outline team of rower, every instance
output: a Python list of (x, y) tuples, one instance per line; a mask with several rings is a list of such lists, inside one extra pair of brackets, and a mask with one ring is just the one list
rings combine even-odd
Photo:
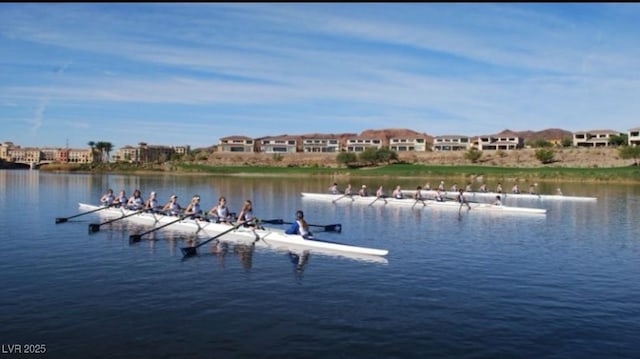
[[(418, 186), (412, 196), (414, 200), (423, 202), (428, 199), (423, 195), (423, 191), (433, 191), (432, 200), (440, 202), (444, 202), (446, 199), (443, 193), (446, 193), (445, 184), (442, 180), (434, 190), (428, 182), (424, 187)], [(458, 187), (456, 182), (452, 185), (450, 191), (456, 193), (455, 200), (461, 204), (461, 206), (466, 206), (470, 209), (469, 201), (464, 197), (464, 192), (473, 192), (470, 181), (463, 189)], [(502, 184), (498, 182), (495, 192), (498, 194), (492, 204), (497, 206), (502, 205), (502, 199), (501, 194), (503, 194)], [(391, 197), (397, 199), (401, 199), (405, 198), (400, 185), (397, 185), (393, 191)], [(388, 198), (384, 191), (382, 184), (375, 193), (376, 198)], [(363, 184), (357, 194), (359, 197), (368, 197), (367, 186)], [(330, 193), (335, 194), (340, 194), (338, 188), (338, 184), (334, 182), (329, 188)], [(353, 196), (351, 184), (348, 184), (344, 191), (344, 196)], [(528, 194), (537, 194), (535, 190), (537, 182), (529, 186)], [(517, 195), (521, 193), (518, 184), (514, 184), (511, 192)], [(486, 184), (482, 183), (477, 192), (488, 192)], [(556, 191), (556, 195), (563, 195), (559, 187)]]
[[(165, 205), (160, 205), (157, 199), (156, 192), (151, 192), (147, 201), (143, 200), (141, 193), (138, 189), (134, 190), (132, 196), (127, 198), (125, 190), (120, 191), (117, 197), (114, 194), (112, 189), (108, 189), (100, 199), (101, 205), (130, 209), (128, 210), (145, 211), (174, 216), (183, 216), (204, 221), (215, 221), (216, 223), (241, 224), (246, 227), (256, 228), (258, 226), (256, 222), (257, 220), (253, 212), (252, 202), (247, 199), (244, 203), (239, 215), (230, 211), (224, 196), (220, 196), (217, 203), (210, 210), (205, 213), (201, 207), (199, 195), (194, 195), (188, 205), (184, 208), (179, 204), (177, 195), (173, 194)], [(305, 221), (303, 212), (300, 210), (296, 212), (296, 217), (290, 228), (285, 232), (288, 234), (299, 234), (306, 238), (312, 238), (309, 226)], [(264, 229), (260, 225), (259, 228)]]

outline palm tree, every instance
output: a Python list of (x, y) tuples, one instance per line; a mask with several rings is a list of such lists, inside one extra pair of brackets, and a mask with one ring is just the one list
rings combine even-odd
[(91, 148), (92, 162), (95, 161), (95, 148), (96, 142), (94, 141), (89, 141), (88, 144), (90, 147)]
[(99, 162), (103, 162), (104, 154), (104, 148), (105, 142), (101, 141), (98, 141), (95, 146), (100, 155), (99, 156), (100, 159)]
[(103, 146), (103, 150), (106, 152), (107, 162), (109, 162), (110, 157), (110, 153), (113, 149), (113, 144), (110, 142), (104, 142)]

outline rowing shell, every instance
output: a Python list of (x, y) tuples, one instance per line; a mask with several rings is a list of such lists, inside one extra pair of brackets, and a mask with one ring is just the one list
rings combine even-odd
[[(295, 250), (308, 249), (315, 253), (330, 255), (340, 254), (353, 259), (380, 261), (369, 257), (384, 256), (388, 255), (388, 250), (355, 246), (316, 239), (305, 239), (299, 235), (290, 235), (281, 230), (271, 228), (263, 229), (253, 229), (242, 226), (221, 237), (220, 240), (241, 241), (261, 243), (275, 249), (291, 249)], [(171, 225), (172, 229), (213, 236), (224, 232), (232, 228), (227, 224), (187, 219), (183, 219)], [(140, 224), (158, 226), (174, 221), (178, 218), (155, 213), (140, 213), (123, 219), (124, 220)], [(136, 212), (134, 211), (120, 208), (109, 208), (95, 213), (103, 217), (116, 218)], [(84, 211), (100, 208), (90, 204), (79, 203), (79, 210)]]
[[(398, 199), (390, 197), (382, 199), (382, 198), (377, 199), (373, 196), (362, 197), (357, 195), (347, 196), (336, 194), (308, 193), (302, 192), (302, 199), (318, 200), (326, 202), (341, 203), (340, 202), (373, 205), (382, 206), (380, 205), (401, 206), (416, 208), (428, 207), (429, 208), (438, 208), (459, 210), (461, 205), (456, 201), (450, 201), (440, 202), (432, 200), (417, 201), (410, 198)], [(487, 203), (471, 203), (468, 204), (472, 210), (481, 212), (504, 213), (529, 214), (546, 214), (546, 209), (540, 208), (520, 207), (500, 205), (499, 206)]]
[[(574, 196), (564, 195), (542, 194), (516, 193), (478, 192), (472, 191), (474, 192), (463, 192), (464, 196), (469, 200), (483, 199), (487, 200), (491, 200), (495, 199), (497, 195), (501, 196), (503, 200), (508, 198), (517, 199), (543, 200), (566, 201), (597, 201), (597, 197)], [(431, 198), (436, 194), (435, 190), (423, 190), (421, 192), (422, 196), (426, 198)], [(441, 191), (441, 196), (454, 196), (458, 195), (458, 192), (452, 191), (449, 192)], [(412, 196), (417, 190), (401, 190), (402, 194), (406, 196)]]

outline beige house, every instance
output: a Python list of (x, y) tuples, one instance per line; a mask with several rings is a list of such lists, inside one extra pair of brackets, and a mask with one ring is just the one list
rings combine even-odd
[(500, 133), (493, 135), (479, 136), (477, 141), (477, 145), (478, 149), (482, 151), (489, 150), (501, 150), (506, 151), (518, 149), (524, 147), (524, 139), (520, 137), (512, 131), (507, 130)]
[(364, 152), (367, 148), (371, 148), (380, 149), (383, 144), (383, 140), (380, 138), (373, 138), (358, 136), (353, 137), (346, 138), (345, 148), (346, 152)]
[(302, 148), (303, 152), (308, 153), (332, 153), (340, 151), (340, 141), (338, 137), (327, 136), (317, 135), (319, 136), (305, 137), (302, 138)]
[(628, 144), (631, 146), (635, 146), (640, 145), (640, 127), (636, 127), (638, 128), (633, 128), (628, 130)]
[(255, 142), (252, 138), (245, 136), (228, 136), (219, 139), (218, 152), (255, 152)]
[(612, 136), (621, 135), (619, 132), (607, 129), (602, 130), (579, 131), (573, 133), (573, 146), (578, 147), (609, 147), (609, 141)]
[(404, 152), (411, 151), (424, 152), (427, 150), (426, 143), (426, 139), (423, 137), (397, 137), (389, 139), (389, 149), (396, 152)]
[(464, 151), (469, 149), (471, 145), (471, 138), (467, 136), (451, 135), (445, 135), (441, 136), (434, 136), (433, 151)]
[(297, 137), (293, 136), (285, 135), (280, 136), (274, 136), (264, 137), (257, 140), (258, 148), (259, 152), (270, 153), (294, 153), (299, 151), (297, 149), (298, 141)]

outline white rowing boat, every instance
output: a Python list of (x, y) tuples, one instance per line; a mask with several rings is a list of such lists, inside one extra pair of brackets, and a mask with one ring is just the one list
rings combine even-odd
[[(386, 256), (389, 250), (355, 246), (317, 239), (305, 239), (301, 236), (285, 234), (283, 230), (271, 228), (262, 229), (253, 229), (242, 226), (220, 237), (220, 241), (241, 241), (265, 245), (271, 248), (285, 250), (296, 250), (307, 249), (314, 253), (333, 255), (339, 254), (350, 258), (377, 261), (374, 257)], [(231, 226), (227, 224), (189, 219), (184, 219), (172, 224), (167, 228), (210, 236), (214, 236), (229, 230)], [(153, 213), (146, 213), (142, 212), (123, 219), (130, 222), (157, 227), (176, 221), (177, 217)], [(136, 211), (121, 208), (109, 207), (94, 213), (107, 218), (116, 218), (135, 213)], [(101, 206), (79, 203), (79, 210), (84, 211), (98, 210)]]
[[(463, 192), (464, 196), (469, 200), (491, 200), (495, 199), (497, 195), (500, 195), (502, 200), (511, 199), (517, 199), (540, 200), (546, 201), (550, 200), (555, 201), (597, 201), (597, 197), (574, 196), (564, 195), (542, 194), (518, 193), (512, 193), (506, 192), (502, 193), (492, 192), (477, 192), (475, 191), (471, 192)], [(424, 198), (432, 198), (436, 194), (436, 190), (420, 190)], [(441, 195), (453, 197), (457, 196), (458, 192), (450, 191), (441, 191)], [(402, 190), (403, 196), (412, 197), (416, 190)]]
[[(377, 199), (373, 196), (362, 197), (358, 195), (346, 196), (338, 194), (333, 194), (311, 193), (302, 192), (302, 199), (317, 200), (334, 203), (351, 203), (383, 206), (381, 205), (402, 206), (416, 208), (430, 208), (435, 209), (439, 208), (460, 210), (461, 206), (459, 202), (451, 200), (442, 202), (431, 200), (418, 201), (408, 198), (398, 199), (391, 197)], [(541, 208), (520, 207), (500, 205), (496, 205), (485, 203), (469, 202), (470, 210), (481, 212), (504, 213), (527, 214), (546, 214), (547, 209)]]

